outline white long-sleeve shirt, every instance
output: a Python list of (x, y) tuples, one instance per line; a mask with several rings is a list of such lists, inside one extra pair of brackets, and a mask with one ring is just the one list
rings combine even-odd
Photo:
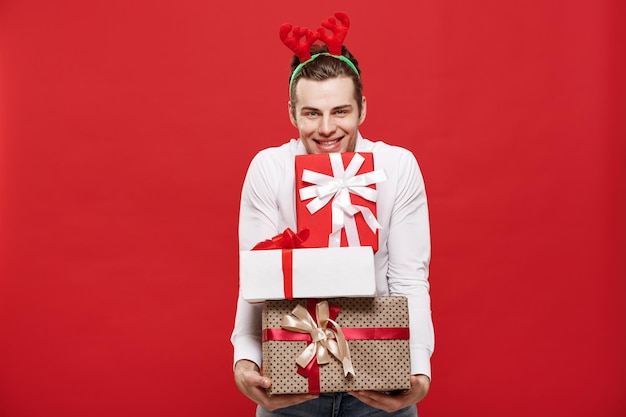
[[(383, 228), (379, 230), (379, 247), (374, 257), (377, 296), (401, 295), (408, 297), (410, 330), (411, 373), (430, 375), (430, 360), (434, 347), (434, 334), (431, 316), (428, 275), (430, 256), (430, 237), (427, 202), (423, 178), (415, 158), (409, 150), (379, 142), (373, 142), (363, 138), (359, 134), (354, 152), (373, 152), (375, 170), (385, 170), (387, 180), (377, 184), (377, 219)], [(296, 230), (295, 156), (307, 154), (300, 140), (293, 139), (284, 145), (260, 151), (251, 162), (242, 188), (239, 224), (239, 250), (249, 250), (256, 244), (283, 232), (287, 227)], [(261, 304), (249, 304), (239, 294), (234, 328), (231, 339), (234, 347), (234, 361), (247, 358), (260, 366), (262, 361), (261, 336)]]

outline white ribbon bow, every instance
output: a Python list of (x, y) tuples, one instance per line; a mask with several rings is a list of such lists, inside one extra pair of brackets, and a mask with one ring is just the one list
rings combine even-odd
[(340, 153), (329, 153), (333, 176), (330, 176), (305, 169), (302, 176), (303, 182), (314, 184), (300, 189), (299, 194), (301, 200), (313, 199), (306, 206), (310, 213), (314, 214), (332, 200), (332, 230), (329, 236), (329, 247), (340, 247), (341, 230), (345, 229), (349, 246), (361, 246), (354, 216), (357, 212), (361, 212), (369, 228), (374, 232), (382, 227), (372, 212), (368, 207), (352, 204), (350, 193), (358, 195), (369, 201), (376, 202), (377, 191), (367, 186), (384, 181), (388, 178), (383, 170), (378, 170), (356, 175), (365, 160), (360, 154), (356, 153), (345, 170), (343, 166), (342, 158)]

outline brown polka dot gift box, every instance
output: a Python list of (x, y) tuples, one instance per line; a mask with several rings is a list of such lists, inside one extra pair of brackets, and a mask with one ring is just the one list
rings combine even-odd
[(266, 301), (263, 307), (262, 319), (263, 333), (263, 356), (262, 373), (273, 380), (267, 394), (338, 392), (357, 390), (391, 391), (410, 389), (410, 360), (408, 304), (406, 297), (388, 296), (383, 297), (314, 299)]

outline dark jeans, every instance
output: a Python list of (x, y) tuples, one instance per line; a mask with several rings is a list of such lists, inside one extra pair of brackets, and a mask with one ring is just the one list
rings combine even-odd
[(311, 400), (303, 403), (269, 412), (260, 406), (257, 406), (256, 417), (381, 417), (385, 416), (406, 417), (417, 417), (417, 409), (415, 405), (410, 406), (393, 413), (388, 413), (382, 410), (371, 407), (351, 395), (344, 393), (321, 393), (318, 399)]

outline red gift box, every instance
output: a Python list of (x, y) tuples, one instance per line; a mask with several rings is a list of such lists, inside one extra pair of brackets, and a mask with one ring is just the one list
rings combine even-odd
[(348, 152), (342, 153), (297, 155), (295, 160), (296, 180), (296, 212), (298, 229), (308, 228), (312, 233), (302, 247), (371, 246), (375, 252), (378, 247), (378, 236), (377, 229), (382, 228), (376, 219), (376, 184), (387, 179), (383, 170), (374, 171), (373, 153), (360, 153)]

